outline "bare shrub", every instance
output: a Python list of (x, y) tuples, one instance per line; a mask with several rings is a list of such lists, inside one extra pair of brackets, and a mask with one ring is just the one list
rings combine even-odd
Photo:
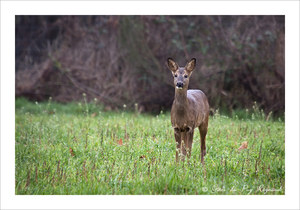
[(165, 63), (167, 57), (173, 57), (182, 65), (193, 56), (197, 58), (197, 68), (190, 83), (190, 88), (199, 88), (205, 91), (212, 107), (222, 107), (229, 110), (248, 107), (255, 101), (268, 112), (284, 112), (284, 41), (284, 16), (16, 16), (16, 96), (23, 96), (36, 100), (47, 100), (50, 96), (55, 100), (62, 102), (82, 100), (82, 93), (86, 93), (88, 101), (97, 98), (99, 102), (113, 108), (119, 108), (126, 104), (133, 109), (136, 102), (147, 111), (157, 111), (170, 108), (174, 94), (172, 84)]

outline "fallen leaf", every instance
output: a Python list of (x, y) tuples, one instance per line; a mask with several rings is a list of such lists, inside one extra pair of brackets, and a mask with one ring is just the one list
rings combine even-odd
[(246, 141), (242, 142), (242, 143), (238, 150), (239, 150), (239, 151), (243, 149), (247, 149), (248, 147), (248, 143), (249, 142)]
[(91, 117), (96, 117), (97, 115), (97, 113), (95, 112), (91, 114)]
[(70, 146), (69, 151), (71, 155), (72, 156), (73, 156), (74, 158), (75, 154), (72, 148)]
[(118, 144), (122, 146), (123, 144), (123, 142), (121, 138), (118, 140)]
[(112, 109), (110, 106), (106, 106), (105, 109), (105, 111), (111, 111)]
[(138, 158), (142, 159), (146, 157), (147, 156), (143, 155)]

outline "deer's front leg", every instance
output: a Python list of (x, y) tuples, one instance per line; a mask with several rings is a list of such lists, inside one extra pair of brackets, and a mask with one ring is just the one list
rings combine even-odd
[(192, 149), (193, 137), (194, 133), (194, 129), (190, 128), (187, 128), (186, 135), (186, 139), (185, 146), (186, 144), (187, 154), (188, 158), (190, 158)]
[(176, 142), (176, 162), (180, 161), (179, 160), (179, 156), (181, 156), (182, 150), (181, 151), (182, 147), (181, 134), (181, 133), (179, 129), (178, 128), (174, 128), (174, 134)]

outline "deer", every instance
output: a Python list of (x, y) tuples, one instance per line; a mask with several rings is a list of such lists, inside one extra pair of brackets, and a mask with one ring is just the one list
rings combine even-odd
[(204, 157), (206, 154), (206, 136), (208, 128), (209, 112), (209, 105), (208, 100), (205, 94), (200, 90), (196, 89), (192, 89), (188, 90), (189, 80), (196, 65), (196, 59), (192, 58), (186, 65), (185, 67), (181, 67), (171, 58), (167, 58), (167, 65), (173, 76), (174, 77), (175, 95), (171, 110), (171, 123), (174, 130), (174, 134), (176, 143), (176, 162), (180, 161), (178, 160), (184, 161), (186, 156), (190, 158), (192, 149), (193, 137), (195, 128), (199, 128), (201, 143), (201, 163), (204, 164)]

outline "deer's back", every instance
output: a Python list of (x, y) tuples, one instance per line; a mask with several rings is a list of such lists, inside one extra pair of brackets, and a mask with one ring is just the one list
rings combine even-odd
[(192, 89), (187, 91), (187, 97), (190, 105), (189, 106), (189, 112), (193, 113), (193, 114), (195, 117), (196, 124), (195, 126), (197, 127), (206, 119), (209, 114), (209, 106), (207, 98), (205, 94), (200, 90), (194, 90)]

